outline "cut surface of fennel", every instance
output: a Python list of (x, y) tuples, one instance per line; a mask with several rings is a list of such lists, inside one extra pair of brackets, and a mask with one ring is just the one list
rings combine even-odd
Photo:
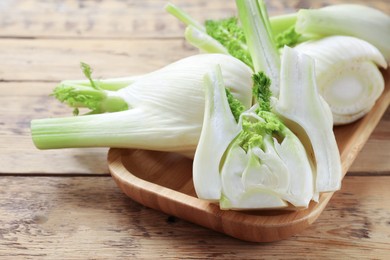
[(313, 40), (297, 45), (294, 49), (315, 59), (317, 85), (320, 93), (329, 105), (332, 111), (334, 124), (336, 125), (349, 123), (358, 119), (367, 113), (382, 93), (384, 88), (384, 79), (378, 67), (386, 68), (387, 64), (383, 56), (376, 47), (367, 42), (354, 37), (344, 36), (330, 36), (317, 40)]
[(340, 155), (334, 135), (332, 118), (329, 114), (329, 108), (326, 102), (322, 99), (317, 90), (314, 61), (311, 57), (285, 46), (282, 58), (282, 74), (279, 99), (275, 106), (275, 112), (284, 119), (288, 127), (297, 134), (305, 145), (306, 149), (312, 152), (313, 159), (315, 160), (315, 193), (334, 191), (340, 189), (342, 177)]
[(212, 73), (207, 73), (204, 78), (205, 94), (205, 110), (202, 130), (194, 157), (193, 172), (193, 180), (196, 192), (198, 197), (214, 201), (219, 200), (221, 195), (220, 164), (229, 143), (233, 140), (240, 130), (230, 109), (228, 101), (226, 97), (225, 86), (222, 77), (220, 67), (217, 67), (218, 72)]
[(257, 103), (248, 110), (243, 112), (237, 122), (234, 117), (232, 111), (228, 109), (228, 101), (224, 91), (224, 85), (218, 69), (210, 72), (205, 81), (206, 94), (205, 123), (202, 129), (200, 140), (195, 155), (193, 165), (193, 174), (195, 190), (199, 198), (211, 201), (219, 201), (220, 209), (264, 209), (286, 207), (290, 203), (297, 207), (307, 207), (314, 195), (313, 184), (313, 172), (309, 158), (303, 145), (300, 141), (272, 112), (262, 110)]
[[(203, 76), (214, 66), (220, 65), (226, 86), (236, 98), (246, 106), (250, 107), (252, 100), (251, 89), (252, 81), (251, 77), (252, 73), (251, 69), (239, 60), (228, 55), (218, 54), (199, 54), (182, 59), (154, 72), (138, 77), (127, 87), (123, 87), (116, 91), (100, 90), (107, 96), (115, 96), (124, 100), (128, 105), (129, 109), (124, 111), (62, 118), (34, 119), (31, 123), (32, 138), (37, 148), (46, 149), (80, 147), (104, 147), (135, 148), (177, 152), (181, 152), (193, 155), (198, 142), (203, 121), (204, 103)], [(84, 96), (86, 91), (78, 92), (79, 87), (73, 83), (69, 86), (65, 80), (59, 87), (71, 91)], [(75, 106), (85, 106), (81, 103), (71, 103)], [(94, 95), (79, 99), (93, 99)], [(87, 83), (83, 81), (83, 87), (87, 87)], [(97, 92), (93, 88), (93, 93)]]

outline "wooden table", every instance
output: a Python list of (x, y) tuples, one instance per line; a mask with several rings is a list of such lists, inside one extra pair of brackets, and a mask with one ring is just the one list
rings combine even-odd
[[(72, 111), (49, 96), (54, 86), (62, 79), (83, 78), (78, 64), (82, 60), (92, 65), (98, 78), (132, 75), (148, 72), (186, 56), (197, 53), (182, 37), (183, 25), (163, 11), (164, 1), (54, 0), (1, 0), (0, 5), (0, 186), (0, 259), (34, 258), (39, 259), (65, 259), (69, 258), (92, 259), (137, 258), (239, 258), (243, 259), (276, 258), (361, 258), (384, 259), (390, 254), (390, 110), (387, 111), (345, 178), (342, 189), (335, 195), (319, 219), (305, 231), (285, 241), (263, 244), (244, 242), (147, 208), (126, 197), (117, 187), (108, 172), (106, 157), (108, 148), (52, 150), (40, 151), (33, 146), (29, 130), (30, 120), (36, 118), (68, 116)], [(188, 1), (171, 1), (181, 6), (199, 20), (232, 16), (235, 12), (234, 1)], [(317, 7), (332, 3), (353, 2), (338, 0), (304, 1), (291, 0), (267, 1), (271, 15), (294, 11), (300, 7)], [(369, 5), (390, 13), (390, 5), (387, 0), (353, 1)]]

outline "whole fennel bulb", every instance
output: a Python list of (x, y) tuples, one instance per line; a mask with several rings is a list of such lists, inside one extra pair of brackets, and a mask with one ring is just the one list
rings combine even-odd
[[(91, 147), (137, 148), (164, 151), (178, 152), (192, 156), (198, 143), (203, 121), (204, 103), (203, 76), (216, 65), (220, 65), (226, 85), (233, 95), (247, 107), (251, 107), (252, 97), (251, 92), (252, 78), (252, 70), (242, 62), (228, 55), (218, 54), (199, 54), (182, 59), (158, 70), (135, 78), (128, 78), (129, 86), (123, 87), (125, 80), (110, 79), (101, 81), (91, 79), (89, 70), (86, 74), (90, 81), (64, 81), (55, 89), (54, 94), (57, 98), (75, 108), (86, 107), (92, 110), (91, 114), (62, 118), (52, 118), (32, 120), (31, 125), (32, 138), (36, 147), (43, 149)], [(118, 82), (122, 82), (119, 90), (110, 90), (110, 81), (114, 87)]]

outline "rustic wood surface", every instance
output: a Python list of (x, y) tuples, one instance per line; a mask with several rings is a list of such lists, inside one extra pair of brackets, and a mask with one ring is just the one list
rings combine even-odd
[[(83, 78), (78, 65), (81, 60), (93, 65), (96, 77), (112, 77), (145, 73), (185, 56), (197, 52), (182, 39), (183, 26), (163, 11), (166, 1), (154, 0), (143, 1), (75, 0), (1, 0), (0, 8), (0, 148), (0, 259), (62, 259), (169, 258), (237, 258), (248, 259), (271, 258), (275, 259), (286, 258), (349, 258), (386, 259), (390, 252), (390, 161), (390, 110), (389, 108), (355, 161), (343, 182), (343, 189), (336, 193), (318, 220), (303, 232), (287, 240), (269, 244), (257, 244), (240, 241), (147, 208), (127, 198), (117, 187), (108, 173), (106, 148), (39, 151), (32, 144), (29, 129), (30, 119), (71, 115), (71, 110), (49, 97), (52, 88), (62, 79)], [(329, 0), (310, 1), (302, 0), (267, 1), (271, 15), (293, 11), (300, 7), (318, 7), (333, 3), (361, 3), (380, 9), (390, 15), (390, 3), (386, 0), (355, 1)], [(181, 6), (198, 19), (227, 17), (235, 13), (234, 1), (183, 1), (171, 1)]]

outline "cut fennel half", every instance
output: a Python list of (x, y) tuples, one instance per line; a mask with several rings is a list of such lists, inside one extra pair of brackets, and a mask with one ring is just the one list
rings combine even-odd
[(311, 151), (315, 164), (315, 193), (335, 191), (339, 189), (341, 185), (342, 176), (340, 156), (333, 130), (333, 125), (328, 106), (321, 97), (317, 89), (315, 72), (314, 59), (293, 49), (286, 46), (283, 51), (282, 62), (280, 96), (274, 110), (284, 119), (288, 127), (297, 134), (304, 144), (307, 150)]
[(354, 37), (344, 36), (330, 36), (317, 40), (313, 40), (297, 45), (294, 49), (315, 59), (315, 68), (317, 81), (318, 91), (329, 105), (332, 111), (334, 124), (336, 125), (349, 123), (358, 119), (367, 113), (382, 93), (384, 89), (384, 79), (378, 67), (386, 68), (387, 64), (383, 56), (376, 47), (367, 42)]
[(260, 86), (270, 81), (264, 79), (264, 74), (254, 78), (254, 87), (260, 90), (253, 92), (258, 103), (242, 113), (237, 121), (233, 115), (232, 106), (225, 93), (225, 88), (222, 77), (218, 76), (219, 70), (211, 71), (205, 79), (206, 97), (205, 117), (200, 139), (193, 162), (193, 174), (195, 190), (199, 198), (211, 201), (219, 201), (221, 209), (262, 209), (286, 207), (290, 203), (296, 207), (307, 207), (314, 194), (313, 171), (309, 157), (303, 145), (300, 141), (264, 103), (270, 101), (270, 94), (266, 94), (262, 91), (269, 89), (269, 84), (264, 87)]

